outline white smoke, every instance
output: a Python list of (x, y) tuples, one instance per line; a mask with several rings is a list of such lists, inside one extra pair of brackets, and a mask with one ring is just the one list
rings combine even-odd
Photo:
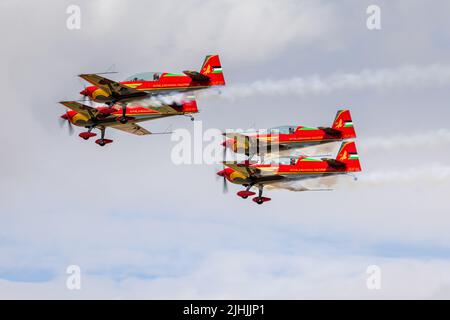
[(370, 185), (399, 184), (409, 184), (426, 183), (437, 184), (435, 183), (445, 184), (450, 182), (450, 166), (447, 166), (439, 164), (431, 164), (418, 167), (389, 171), (383, 171), (363, 173), (360, 176), (357, 184)]
[(435, 131), (430, 131), (413, 134), (401, 134), (383, 137), (377, 137), (361, 139), (358, 147), (365, 150), (392, 150), (400, 148), (412, 148), (435, 147), (440, 147), (444, 144), (450, 144), (450, 130), (444, 129), (439, 129)]
[[(304, 191), (324, 191), (328, 190), (348, 187), (359, 188), (363, 188), (375, 186), (392, 185), (412, 185), (429, 184), (434, 185), (439, 184), (443, 185), (450, 184), (450, 166), (438, 164), (432, 164), (427, 166), (414, 167), (403, 169), (387, 171), (365, 172), (358, 173), (353, 177), (346, 175), (332, 176), (306, 180), (302, 181), (289, 181), (276, 183), (267, 185), (267, 189), (282, 189), (299, 192)], [(357, 177), (357, 181), (354, 181), (354, 177)]]
[(163, 94), (151, 96), (152, 97), (137, 100), (137, 101), (130, 104), (131, 106), (154, 107), (160, 107), (165, 105), (169, 105), (176, 104), (180, 105), (187, 100), (193, 97), (184, 93), (173, 93), (164, 95)]
[(221, 89), (221, 94), (217, 95), (217, 92), (212, 92), (202, 93), (201, 96), (218, 96), (231, 100), (255, 96), (272, 96), (291, 95), (300, 96), (326, 94), (341, 90), (351, 90), (372, 89), (381, 90), (406, 87), (419, 87), (436, 86), (441, 87), (446, 85), (450, 85), (450, 65), (433, 64), (426, 66), (406, 66), (395, 68), (387, 68), (375, 70), (366, 69), (356, 73), (338, 73), (323, 77), (319, 75), (313, 75), (306, 77), (295, 77), (286, 79), (274, 80), (263, 80), (245, 84), (230, 85)]

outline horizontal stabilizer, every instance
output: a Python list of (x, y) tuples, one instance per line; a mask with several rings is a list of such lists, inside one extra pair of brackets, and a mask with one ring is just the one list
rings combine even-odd
[(339, 130), (333, 128), (327, 127), (319, 127), (319, 129), (323, 131), (327, 134), (331, 136), (333, 136), (340, 137), (342, 134), (343, 133)]
[(330, 167), (332, 167), (336, 169), (344, 169), (346, 168), (346, 164), (343, 162), (339, 161), (335, 159), (323, 158), (322, 161), (326, 161)]
[(192, 79), (192, 80), (200, 82), (207, 82), (211, 79), (209, 77), (196, 71), (192, 71), (186, 70), (182, 72)]

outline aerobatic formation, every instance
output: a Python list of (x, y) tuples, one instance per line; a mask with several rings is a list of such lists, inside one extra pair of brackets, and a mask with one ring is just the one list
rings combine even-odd
[[(280, 126), (258, 132), (227, 132), (223, 134), (225, 139), (223, 143), (224, 150), (223, 169), (216, 174), (223, 178), (224, 190), (227, 190), (227, 181), (245, 187), (236, 194), (243, 199), (253, 196), (254, 203), (261, 204), (272, 199), (263, 196), (264, 187), (275, 186), (287, 189), (294, 182), (340, 175), (351, 175), (356, 179), (354, 172), (360, 172), (361, 168), (355, 142), (349, 140), (357, 137), (351, 116), (350, 110), (339, 110), (331, 126), (313, 127), (300, 125)], [(148, 135), (152, 133), (136, 123), (179, 115), (190, 117), (193, 121), (193, 114), (198, 112), (194, 91), (225, 85), (221, 63), (218, 55), (208, 55), (199, 72), (187, 70), (181, 73), (155, 72), (139, 73), (119, 82), (108, 79), (99, 74), (84, 74), (78, 75), (91, 84), (83, 89), (80, 93), (83, 97), (83, 101), (60, 101), (69, 110), (60, 117), (69, 124), (69, 130), (73, 131), (72, 125), (87, 129), (78, 136), (87, 140), (98, 135), (93, 130), (99, 130), (101, 137), (94, 142), (101, 146), (114, 142), (105, 137), (106, 128), (111, 128), (137, 135)], [(340, 142), (341, 146), (335, 157), (328, 155), (309, 155), (297, 154), (303, 148)], [(237, 156), (246, 156), (243, 161), (226, 161), (227, 149)], [(319, 191), (328, 189), (302, 187), (300, 191)], [(167, 98), (179, 93), (183, 94), (181, 99), (173, 99)], [(104, 104), (95, 108), (92, 103)]]

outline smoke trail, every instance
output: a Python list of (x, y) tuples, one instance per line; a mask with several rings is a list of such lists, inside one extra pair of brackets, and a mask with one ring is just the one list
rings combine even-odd
[(419, 134), (405, 134), (382, 137), (378, 137), (361, 139), (358, 146), (362, 150), (375, 150), (377, 151), (381, 149), (387, 150), (391, 150), (403, 147), (406, 148), (440, 147), (443, 143), (450, 144), (450, 130), (444, 129), (438, 129), (440, 130), (424, 132)]
[[(323, 77), (319, 75), (312, 75), (304, 78), (299, 77), (277, 80), (264, 80), (251, 83), (226, 86), (221, 91), (220, 97), (232, 100), (242, 98), (257, 96), (270, 96), (293, 95), (300, 96), (326, 94), (341, 90), (350, 90), (373, 89), (380, 90), (405, 87), (417, 87), (440, 86), (450, 85), (450, 65), (433, 64), (426, 66), (406, 66), (395, 68), (387, 68), (375, 70), (366, 69), (358, 73), (337, 73), (329, 76)], [(217, 96), (217, 93), (211, 92), (200, 94), (203, 96)]]
[(357, 175), (359, 181), (355, 181), (348, 176), (333, 176), (301, 181), (283, 182), (267, 185), (267, 189), (282, 189), (299, 192), (304, 191), (308, 191), (308, 189), (317, 190), (325, 190), (329, 188), (334, 188), (338, 189), (342, 187), (363, 188), (387, 185), (411, 185), (430, 184), (434, 185), (439, 184), (450, 184), (450, 166), (446, 166), (438, 164), (431, 164), (433, 165), (389, 171), (363, 172)]
[(432, 165), (393, 171), (382, 171), (365, 173), (361, 174), (360, 178), (357, 184), (373, 185), (396, 184), (426, 183), (450, 183), (450, 167), (438, 164), (432, 164)]
[(129, 105), (135, 106), (152, 107), (160, 107), (164, 105), (169, 105), (176, 104), (180, 105), (185, 101), (188, 99), (192, 99), (192, 96), (188, 95), (184, 93), (172, 93), (174, 94), (161, 95), (157, 95), (149, 97), (150, 98), (141, 99)]

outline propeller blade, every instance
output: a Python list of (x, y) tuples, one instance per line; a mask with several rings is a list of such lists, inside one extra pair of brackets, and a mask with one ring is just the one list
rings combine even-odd
[(67, 120), (68, 122), (68, 129), (69, 135), (70, 135), (72, 136), (74, 132), (74, 130), (72, 124), (69, 120)]
[(223, 193), (227, 193), (228, 191), (228, 186), (226, 177), (224, 177), (223, 180)]
[(227, 157), (227, 149), (228, 149), (225, 145), (223, 148), (222, 161), (226, 161)]

